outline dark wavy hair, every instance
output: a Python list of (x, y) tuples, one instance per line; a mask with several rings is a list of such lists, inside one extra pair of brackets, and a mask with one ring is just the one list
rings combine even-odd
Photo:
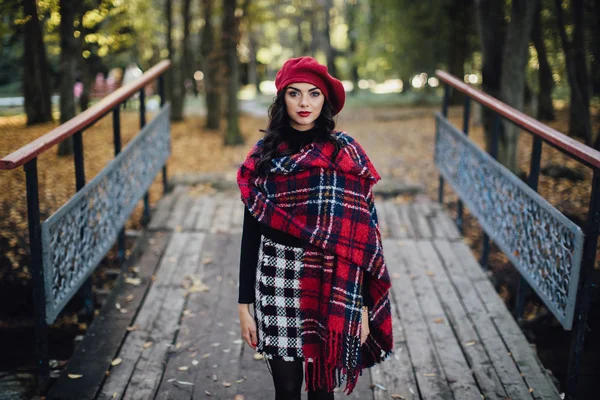
[[(256, 153), (252, 155), (260, 158), (257, 163), (257, 168), (259, 176), (266, 176), (269, 172), (269, 163), (273, 158), (288, 155), (293, 151), (291, 150), (277, 152), (278, 146), (284, 141), (285, 131), (290, 124), (290, 118), (286, 110), (285, 95), (287, 88), (284, 88), (275, 98), (268, 111), (269, 117), (269, 122), (266, 130), (260, 130), (264, 133), (262, 150), (259, 155)], [(332, 107), (326, 98), (319, 116), (315, 121), (315, 125), (317, 133), (314, 142), (320, 142), (331, 141), (335, 147), (332, 157), (332, 161), (334, 161), (341, 147), (340, 143), (334, 135), (335, 122), (332, 113)]]

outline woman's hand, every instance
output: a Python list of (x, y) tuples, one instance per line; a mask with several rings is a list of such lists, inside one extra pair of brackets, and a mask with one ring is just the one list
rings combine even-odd
[(366, 340), (370, 332), (369, 325), (369, 319), (368, 308), (363, 306), (362, 310), (362, 314), (361, 333), (360, 344), (362, 345)]
[(238, 310), (240, 322), (241, 333), (243, 338), (250, 347), (256, 350), (257, 343), (257, 339), (256, 324), (254, 319), (251, 315), (249, 311), (249, 304), (238, 304)]

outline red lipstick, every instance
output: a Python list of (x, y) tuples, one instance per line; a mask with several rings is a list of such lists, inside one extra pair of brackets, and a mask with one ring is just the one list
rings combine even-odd
[(310, 115), (311, 113), (312, 112), (304, 111), (302, 112), (298, 112), (298, 114), (302, 117), (306, 117)]

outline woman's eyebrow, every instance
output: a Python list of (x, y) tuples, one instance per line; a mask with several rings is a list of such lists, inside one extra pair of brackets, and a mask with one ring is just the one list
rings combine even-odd
[[(301, 92), (301, 90), (292, 86), (289, 86), (289, 88), (295, 90), (299, 92)], [(307, 91), (311, 92), (315, 90), (318, 90), (318, 87), (314, 87), (310, 89)]]

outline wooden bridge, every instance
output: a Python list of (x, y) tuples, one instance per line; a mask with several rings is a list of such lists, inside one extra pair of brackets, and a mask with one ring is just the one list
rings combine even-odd
[[(236, 192), (195, 195), (195, 186), (178, 186), (161, 200), (140, 244), (139, 259), (132, 263), (127, 277), (115, 290), (69, 363), (62, 379), (53, 387), (48, 398), (66, 399), (76, 393), (78, 398), (119, 399), (234, 399), (238, 393), (246, 399), (274, 399), (273, 383), (265, 361), (254, 359), (254, 351), (241, 340), (237, 310), (237, 295), (241, 232), (244, 206)], [(437, 203), (422, 198), (407, 204), (398, 204), (391, 200), (376, 201), (384, 243), (384, 252), (392, 281), (392, 299), (395, 353), (383, 363), (365, 371), (351, 399), (558, 399), (558, 393), (525, 337), (461, 237), (453, 222)], [(84, 375), (78, 379), (68, 379), (67, 374)], [(114, 359), (121, 361), (118, 365), (109, 366)], [(340, 391), (337, 398), (345, 397)]]
[[(273, 399), (273, 387), (266, 363), (241, 341), (237, 312), (237, 292), (243, 207), (237, 189), (205, 194), (199, 186), (167, 183), (166, 161), (171, 153), (169, 104), (164, 102), (163, 74), (171, 65), (163, 60), (136, 82), (123, 86), (80, 115), (0, 160), (0, 170), (25, 168), (40, 392), (48, 399)], [(567, 331), (573, 329), (567, 384), (564, 390), (567, 399), (575, 399), (589, 306), (597, 283), (593, 274), (600, 223), (600, 154), (442, 72), (437, 73), (446, 88), (442, 112), (436, 115), (435, 163), (441, 177), (438, 203), (420, 195), (403, 204), (377, 196), (376, 202), (385, 255), (392, 282), (392, 299), (395, 351), (388, 360), (364, 372), (351, 398), (364, 399), (558, 399), (562, 397), (511, 314), (491, 284), (484, 269), (492, 240), (522, 276), (515, 315), (520, 317), (525, 292), (531, 288)], [(77, 292), (92, 304), (90, 276), (115, 242), (124, 261), (122, 275), (59, 378), (48, 388), (49, 369), (47, 328)], [(584, 227), (577, 226), (537, 193), (542, 143), (550, 144), (593, 170), (589, 215)], [(36, 159), (41, 153), (72, 136), (74, 140), (74, 157), (77, 194), (43, 222), (40, 217)], [(533, 135), (531, 165), (525, 182), (496, 162), (501, 118), (509, 120)], [(82, 134), (94, 121), (112, 113), (115, 157), (93, 180), (85, 180)], [(490, 154), (480, 149), (467, 137), (471, 98), (494, 112)], [(137, 92), (140, 97), (140, 133), (121, 150), (120, 105)], [(485, 232), (482, 260), (476, 260), (459, 233), (464, 203)], [(124, 224), (143, 198), (145, 227), (131, 256), (125, 260)], [(450, 87), (465, 93), (463, 130), (454, 127), (446, 117)], [(157, 79), (162, 109), (146, 124), (144, 88)], [(443, 186), (448, 183), (459, 196), (456, 221), (443, 211)], [(152, 213), (149, 206), (148, 188), (161, 171), (165, 194)]]

